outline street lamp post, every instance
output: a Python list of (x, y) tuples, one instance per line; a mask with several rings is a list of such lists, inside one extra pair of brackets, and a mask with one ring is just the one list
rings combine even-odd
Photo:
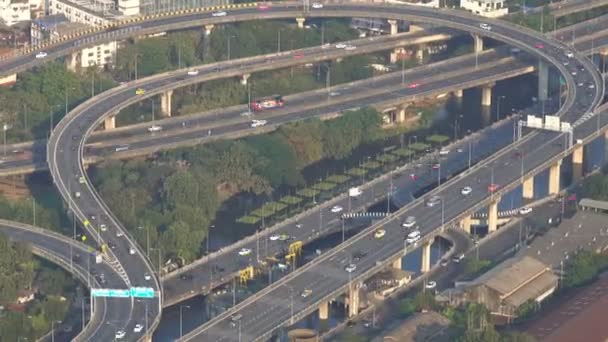
[[(146, 232), (146, 253), (149, 258), (150, 244), (149, 231), (149, 227), (147, 225), (145, 226)], [(138, 229), (141, 230), (145, 228), (143, 226), (139, 226)]]
[(183, 335), (183, 308), (191, 309), (189, 305), (180, 305), (179, 309), (180, 317), (179, 330), (180, 334), (179, 334), (181, 339)]
[(51, 338), (52, 342), (54, 342), (55, 341), (54, 336), (54, 327), (55, 323), (61, 324), (62, 322), (63, 321), (54, 320), (53, 319), (52, 324)]
[(504, 96), (498, 96), (497, 99), (496, 117), (496, 122), (500, 121), (499, 120), (500, 110), (500, 102), (501, 100), (506, 98), (506, 96), (502, 95)]
[(161, 264), (162, 252), (162, 248), (160, 247), (157, 248), (150, 248), (150, 250), (159, 252), (158, 253), (158, 275), (160, 278), (161, 274)]
[(408, 149), (410, 153), (409, 156), (409, 162), (411, 165), (412, 158), (412, 154), (410, 149), (411, 141), (413, 138), (416, 144), (417, 142), (417, 136), (412, 136), (408, 138)]

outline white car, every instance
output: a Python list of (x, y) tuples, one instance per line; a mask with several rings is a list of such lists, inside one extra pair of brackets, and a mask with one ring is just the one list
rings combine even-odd
[(442, 148), (439, 152), (440, 155), (448, 155), (450, 151), (449, 149)]
[(226, 11), (219, 11), (217, 12), (213, 12), (212, 15), (214, 17), (220, 17), (228, 15)]
[(352, 263), (350, 264), (345, 267), (345, 271), (349, 273), (351, 273), (355, 271), (357, 267), (356, 264), (352, 264)]
[(136, 252), (134, 248), (130, 247), (132, 248), (129, 248), (129, 254), (131, 255), (135, 255)]
[(199, 74), (199, 71), (197, 70), (191, 70), (187, 72), (187, 75), (191, 76), (195, 76)]
[(343, 48), (346, 50), (351, 51), (356, 49), (356, 46), (351, 45), (347, 45), (347, 46)]
[(275, 234), (273, 235), (272, 235), (268, 238), (272, 241), (280, 240), (279, 239), (279, 235)]
[(520, 209), (519, 212), (520, 215), (524, 215), (528, 214), (532, 212), (532, 208), (530, 207), (524, 207)]
[(239, 250), (238, 254), (241, 256), (247, 256), (247, 255), (251, 254), (252, 250), (248, 248), (241, 248), (243, 249)]
[(406, 239), (406, 243), (411, 244), (417, 242), (419, 239), (420, 241), (420, 231), (416, 230), (408, 234)]
[(416, 218), (413, 216), (408, 216), (404, 222), (403, 221), (402, 226), (406, 228), (410, 228), (414, 226), (416, 223)]
[(472, 188), (469, 186), (467, 186), (461, 189), (461, 194), (465, 196), (468, 195), (472, 192)]
[(253, 128), (260, 127), (266, 125), (267, 121), (265, 120), (253, 120), (251, 124), (252, 129)]
[(492, 29), (491, 25), (484, 23), (480, 23), (479, 26), (482, 29), (489, 31)]
[(334, 206), (329, 210), (333, 213), (338, 213), (344, 210), (343, 209), (341, 206), (337, 205), (335, 206)]
[(79, 192), (75, 192), (74, 195), (76, 198), (80, 198), (81, 197), (81, 193)]
[(86, 183), (85, 177), (82, 176), (78, 178), (79, 183), (82, 184)]
[(302, 291), (301, 296), (302, 298), (306, 298), (307, 297), (311, 294), (312, 294), (312, 290), (308, 289), (304, 289), (306, 290)]
[(334, 46), (338, 49), (343, 49), (347, 47), (347, 45), (343, 43), (339, 43)]
[(151, 280), (151, 276), (147, 273), (144, 274), (144, 279), (147, 281)]
[(49, 55), (45, 52), (41, 52), (43, 51), (39, 52), (35, 55), (36, 60), (37, 59), (41, 59), (46, 57)]
[(428, 289), (434, 289), (436, 286), (437, 285), (435, 281), (430, 281), (426, 283), (425, 288)]
[(378, 229), (374, 234), (374, 238), (377, 239), (381, 239), (385, 236), (386, 232), (384, 229)]
[(323, 8), (323, 4), (321, 3), (316, 2), (312, 4), (312, 8), (315, 9), (321, 9)]
[(133, 331), (136, 333), (138, 333), (142, 331), (143, 329), (143, 325), (141, 324), (136, 324)]
[(101, 224), (100, 226), (100, 230), (104, 232), (107, 231), (107, 226), (105, 224)]
[(150, 132), (158, 132), (162, 130), (162, 126), (156, 125), (154, 125), (148, 128), (149, 133)]
[(124, 234), (120, 231), (117, 231), (116, 233), (116, 237), (122, 237), (123, 235)]
[(115, 338), (117, 339), (121, 339), (125, 337), (126, 336), (126, 332), (123, 330), (119, 330), (115, 332)]

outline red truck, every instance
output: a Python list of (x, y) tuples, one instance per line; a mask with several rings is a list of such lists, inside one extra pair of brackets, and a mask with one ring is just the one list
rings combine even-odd
[(275, 95), (267, 98), (257, 99), (252, 102), (250, 106), (252, 111), (257, 112), (276, 108), (283, 107), (285, 103), (281, 95)]

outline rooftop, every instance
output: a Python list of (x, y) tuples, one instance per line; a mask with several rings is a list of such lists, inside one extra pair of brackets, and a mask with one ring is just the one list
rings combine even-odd
[(579, 201), (579, 206), (593, 209), (608, 210), (608, 202), (604, 201), (595, 200), (587, 198), (584, 198)]
[(507, 297), (513, 294), (532, 280), (538, 277), (547, 271), (547, 266), (536, 259), (529, 256), (525, 256), (521, 258), (512, 258), (500, 264), (491, 270), (487, 272), (478, 278), (474, 283), (483, 284), (497, 291), (503, 297)]
[(557, 285), (558, 277), (553, 273), (548, 271), (543, 273), (539, 276), (532, 280), (524, 286), (523, 286), (504, 299), (507, 303), (515, 307), (518, 307), (530, 299), (534, 299), (538, 298), (548, 291), (552, 289)]
[(57, 14), (53, 15), (45, 16), (35, 20), (34, 23), (39, 26), (45, 29), (51, 28), (54, 27), (59, 24), (64, 22), (68, 22), (68, 21), (67, 17), (63, 14)]

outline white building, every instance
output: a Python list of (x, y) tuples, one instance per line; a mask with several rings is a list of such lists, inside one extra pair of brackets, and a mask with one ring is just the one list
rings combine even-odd
[(508, 14), (508, 6), (504, 0), (461, 0), (460, 3), (461, 8), (465, 9), (475, 14), (490, 18), (497, 18)]
[(28, 0), (0, 0), (0, 18), (4, 23), (5, 25), (12, 26), (19, 22), (28, 21), (31, 19), (31, 9), (30, 4)]
[[(58, 39), (80, 30), (85, 29), (90, 26), (83, 23), (73, 22), (68, 21), (67, 15), (62, 14), (57, 15), (53, 15), (38, 19), (33, 21), (31, 25), (31, 40), (32, 46), (37, 46), (45, 41)], [(96, 65), (100, 67), (112, 65), (114, 63), (118, 44), (114, 41), (107, 43), (82, 49), (80, 53), (76, 55), (70, 64), (71, 68), (85, 68)], [(101, 20), (102, 18), (96, 18)]]

